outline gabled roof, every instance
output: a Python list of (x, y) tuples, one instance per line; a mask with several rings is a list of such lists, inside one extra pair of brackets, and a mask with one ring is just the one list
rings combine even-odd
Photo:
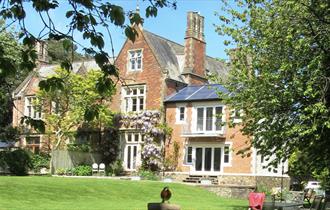
[(219, 100), (219, 96), (217, 92), (228, 93), (228, 90), (221, 85), (219, 84), (208, 84), (204, 85), (188, 86), (182, 89), (178, 92), (166, 98), (164, 102), (166, 103), (171, 102), (179, 102), (198, 101), (215, 100)]
[[(183, 72), (184, 64), (184, 46), (160, 36), (143, 29), (143, 33), (150, 47), (154, 53), (162, 68), (166, 70), (168, 78), (176, 80), (181, 82), (185, 82), (181, 74)], [(206, 74), (215, 74), (220, 76), (226, 79), (229, 70), (226, 64), (216, 59), (206, 55), (205, 60), (205, 64)]]
[[(44, 79), (50, 76), (55, 74), (55, 70), (61, 66), (58, 65), (44, 65), (31, 72), (30, 73), (24, 80), (13, 92), (13, 97), (15, 97), (16, 96), (26, 88), (33, 77), (36, 77), (40, 79)], [(99, 69), (99, 67), (94, 60), (88, 60), (90, 61), (85, 61), (73, 62), (72, 65), (74, 74), (75, 73), (83, 73), (78, 71), (83, 71), (84, 69), (88, 70), (95, 69)]]

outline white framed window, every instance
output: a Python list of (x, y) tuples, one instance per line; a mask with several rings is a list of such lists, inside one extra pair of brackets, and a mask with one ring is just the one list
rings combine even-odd
[(141, 111), (145, 109), (146, 90), (146, 86), (144, 85), (141, 85), (137, 86), (132, 86), (124, 87), (122, 93), (123, 91), (123, 99), (122, 110), (125, 112), (137, 112)]
[(192, 164), (192, 152), (193, 148), (191, 146), (187, 146), (189, 147), (186, 147), (185, 156), (185, 164), (189, 165)]
[(223, 133), (224, 129), (223, 123), (225, 118), (224, 111), (224, 107), (222, 106), (209, 106), (205, 107), (196, 107), (194, 112), (195, 120), (196, 118), (194, 130), (195, 132), (199, 132), (210, 133), (210, 132)]
[(137, 50), (132, 50), (128, 51), (128, 69), (131, 71), (138, 71), (142, 70), (142, 66), (143, 64), (142, 60), (143, 58), (142, 53), (142, 49), (135, 49)]
[(179, 123), (184, 123), (186, 120), (186, 107), (184, 106), (178, 106), (176, 110), (176, 122)]
[(35, 104), (36, 100), (37, 100), (35, 96), (28, 96), (26, 97), (25, 98), (25, 115), (34, 119), (41, 119), (41, 113), (37, 108)]
[(232, 158), (232, 150), (231, 152), (232, 148), (231, 149), (232, 145), (233, 144), (225, 144), (224, 147), (224, 161), (223, 159), (224, 165), (229, 166), (230, 166), (232, 161), (231, 162)]

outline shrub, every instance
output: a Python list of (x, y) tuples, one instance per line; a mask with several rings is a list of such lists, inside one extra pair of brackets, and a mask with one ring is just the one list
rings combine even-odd
[(117, 176), (122, 174), (124, 170), (122, 165), (122, 161), (121, 160), (117, 160), (111, 164), (110, 165), (109, 170), (110, 174), (113, 174)]
[(139, 176), (144, 179), (149, 180), (159, 180), (159, 179), (158, 175), (154, 172), (147, 170), (140, 170), (138, 173)]
[(0, 151), (0, 168), (6, 168), (7, 164), (6, 165), (5, 157), (7, 153), (6, 151)]
[(5, 157), (5, 161), (9, 168), (9, 171), (15, 175), (21, 176), (26, 175), (28, 174), (28, 170), (33, 168), (33, 166), (30, 155), (29, 154), (26, 150), (18, 149), (17, 150), (10, 152), (6, 153)]
[(34, 154), (30, 155), (32, 156), (32, 162), (33, 168), (35, 172), (39, 172), (41, 168), (49, 168), (50, 160), (50, 156), (48, 154), (44, 154), (40, 153), (42, 154)]
[(87, 165), (80, 165), (74, 168), (73, 169), (73, 175), (80, 176), (88, 176), (92, 175), (92, 167)]
[(66, 171), (64, 168), (59, 168), (57, 169), (56, 169), (55, 173), (58, 175), (65, 175)]

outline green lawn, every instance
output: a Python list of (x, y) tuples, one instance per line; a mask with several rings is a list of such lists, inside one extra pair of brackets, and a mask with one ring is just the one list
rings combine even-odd
[(209, 210), (213, 209), (230, 210), (245, 210), (247, 205), (247, 200), (240, 200), (220, 198), (214, 194), (198, 187), (189, 186), (181, 184), (156, 182), (154, 181), (133, 181), (100, 179), (69, 178), (45, 177), (18, 177), (0, 176), (0, 210), (22, 209), (27, 210), (32, 210), (36, 209), (41, 210), (53, 209), (64, 210), (89, 210), (100, 209), (104, 210), (109, 209), (146, 209), (147, 202), (160, 202), (160, 192), (165, 185), (169, 186), (172, 192), (171, 203), (178, 204), (184, 209), (202, 209)]

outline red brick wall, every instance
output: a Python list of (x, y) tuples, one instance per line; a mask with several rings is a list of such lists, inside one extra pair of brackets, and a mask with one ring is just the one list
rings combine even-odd
[[(140, 29), (138, 29), (139, 35), (134, 43), (130, 41), (126, 41), (116, 60), (116, 64), (120, 71), (119, 76), (125, 81), (127, 85), (136, 84), (146, 84), (146, 109), (150, 110), (155, 109), (159, 109), (162, 105), (163, 92), (165, 84), (163, 76), (161, 70), (161, 68), (152, 51), (148, 45)], [(128, 70), (128, 51), (133, 49), (142, 49), (143, 53), (142, 63), (142, 71), (133, 72)], [(113, 97), (112, 102), (110, 106), (113, 111), (120, 111), (121, 101), (121, 92), (122, 84), (118, 83), (117, 88), (117, 92)]]

